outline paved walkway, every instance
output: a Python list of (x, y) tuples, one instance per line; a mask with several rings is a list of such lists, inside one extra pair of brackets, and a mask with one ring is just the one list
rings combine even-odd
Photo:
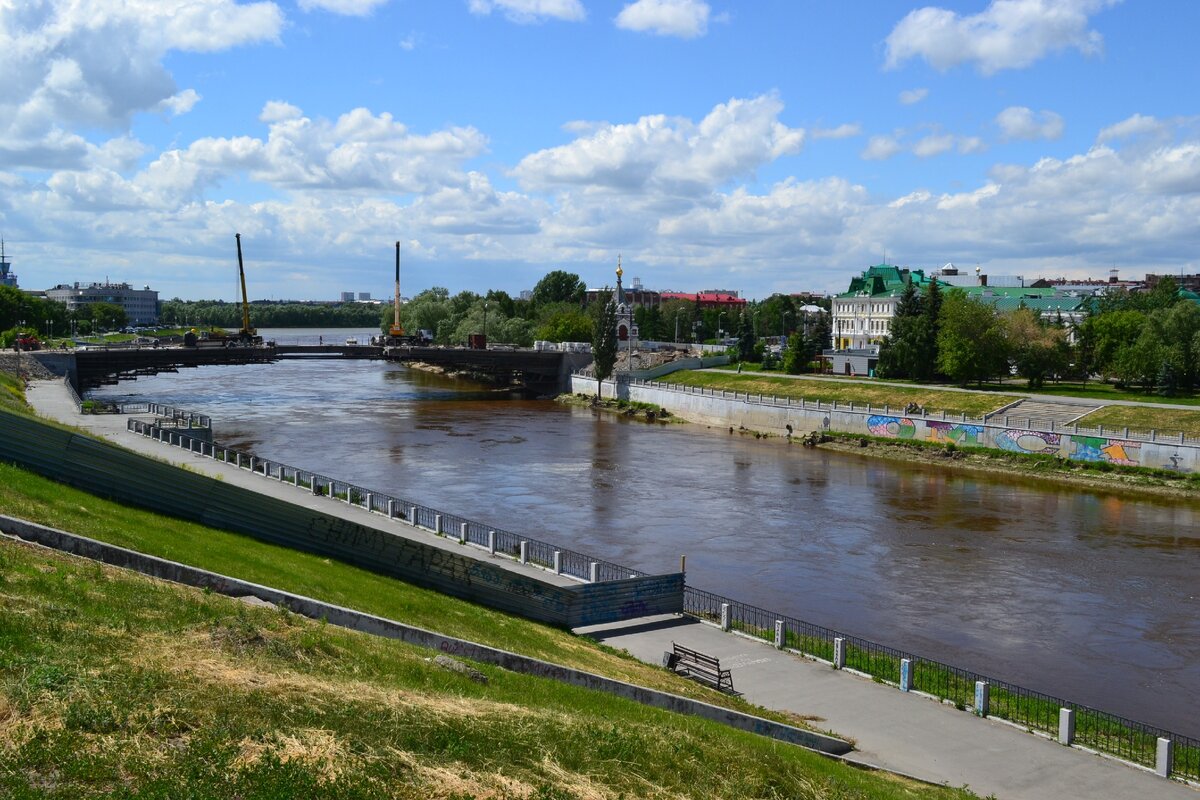
[[(156, 441), (128, 431), (126, 426), (129, 416), (120, 414), (88, 415), (80, 414), (61, 379), (31, 382), (26, 394), (30, 405), (43, 417), (84, 429), (99, 438), (110, 440), (126, 448), (172, 464), (184, 466), (193, 472), (218, 477), (225, 482), (254, 492), (383, 531), (418, 541), (425, 545), (458, 553), (463, 551), (456, 538), (442, 537), (398, 519), (394, 519), (324, 496), (315, 496), (302, 488), (265, 477), (261, 474)], [(491, 555), (486, 549), (471, 545), (468, 552), (477, 559), (497, 565), (512, 572), (533, 577), (544, 582), (561, 586), (578, 585), (579, 580), (531, 565), (524, 565), (501, 554)], [(149, 422), (151, 415), (142, 415)]]
[[(969, 787), (982, 796), (993, 794), (999, 800), (1060, 800), (1064, 798), (1198, 799), (1200, 791), (1123, 763), (1058, 744), (998, 721), (978, 719), (969, 713), (774, 649), (765, 642), (725, 632), (689, 618), (668, 615), (578, 630), (655, 665), (674, 641), (718, 657), (731, 668), (735, 687), (752, 703), (815, 718), (814, 726), (854, 740), (857, 748), (850, 759), (939, 783)], [(32, 383), (27, 398), (40, 415), (85, 429), (128, 448), (209, 474), (219, 474), (230, 483), (395, 533), (420, 537), (426, 543), (438, 543), (438, 537), (327, 498), (314, 497), (293, 487), (127, 432), (125, 415), (79, 415), (61, 380)], [(552, 574), (496, 556), (507, 568), (535, 570), (542, 579), (554, 579)]]
[(981, 796), (993, 795), (1000, 800), (1062, 800), (1066, 798), (1158, 799), (1200, 797), (1194, 788), (1117, 761), (1057, 743), (996, 720), (981, 719), (953, 707), (779, 650), (765, 642), (731, 633), (690, 618), (671, 615), (576, 629), (606, 644), (625, 649), (643, 661), (658, 664), (674, 642), (714, 656), (731, 669), (734, 686), (749, 702), (814, 718), (813, 726), (853, 740), (857, 747), (848, 759), (955, 787), (966, 785)]
[[(997, 395), (1038, 399), (1060, 403), (1089, 405), (1102, 407), (1111, 405), (1174, 409), (1195, 411), (1200, 409), (1198, 405), (1163, 403), (1129, 400), (1088, 398), (1065, 395), (1029, 392), (1017, 386), (990, 384), (990, 389), (986, 391), (976, 389), (933, 384), (924, 384), (897, 382), (871, 378), (833, 377), (817, 375), (795, 375), (777, 372), (743, 372), (742, 375), (805, 381), (830, 382), (840, 384), (852, 383), (873, 386), (887, 386), (896, 388)], [(712, 367), (711, 371), (736, 372), (736, 368), (727, 367)]]

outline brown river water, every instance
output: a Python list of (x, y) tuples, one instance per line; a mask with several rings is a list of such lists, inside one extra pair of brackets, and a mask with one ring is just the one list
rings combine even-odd
[(932, 466), (883, 461), (853, 454), (812, 451), (776, 440), (760, 441), (697, 425), (655, 425), (550, 402), (524, 400), (467, 383), (379, 362), (321, 360), (187, 370), (107, 387), (95, 396), (155, 400), (212, 415), (218, 441), (269, 457), (648, 571), (674, 571), (685, 553), (690, 585), (1188, 735), (1200, 737), (1200, 504), (1145, 500)]

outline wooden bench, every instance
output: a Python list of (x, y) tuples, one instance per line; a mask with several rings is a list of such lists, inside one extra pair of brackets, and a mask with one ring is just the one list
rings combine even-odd
[(664, 652), (663, 665), (680, 674), (706, 684), (723, 692), (735, 693), (732, 682), (730, 669), (721, 669), (719, 659), (672, 642), (672, 651)]

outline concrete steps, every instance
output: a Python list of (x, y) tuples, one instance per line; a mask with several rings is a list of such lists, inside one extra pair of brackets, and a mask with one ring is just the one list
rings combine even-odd
[(1048, 401), (1038, 399), (1026, 398), (995, 414), (989, 416), (989, 422), (1038, 429), (1049, 429), (1052, 422), (1055, 428), (1073, 423), (1080, 418), (1102, 407), (1098, 404), (1087, 402)]

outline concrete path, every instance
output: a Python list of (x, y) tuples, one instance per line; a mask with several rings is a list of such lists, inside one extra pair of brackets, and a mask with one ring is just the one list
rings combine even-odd
[[(419, 541), (423, 544), (461, 554), (463, 550), (457, 539), (440, 536), (397, 519), (324, 496), (315, 496), (305, 489), (267, 478), (261, 474), (156, 441), (128, 431), (126, 425), (130, 416), (118, 414), (80, 415), (62, 379), (31, 382), (26, 394), (28, 401), (40, 416), (86, 430), (96, 437), (112, 441), (126, 448), (201, 474), (218, 477), (225, 482), (251, 491), (396, 535)], [(507, 570), (560, 586), (579, 585), (577, 579), (517, 561), (500, 554), (492, 555), (484, 548), (470, 545), (468, 552), (477, 559), (497, 565)], [(142, 419), (151, 422), (152, 416), (143, 414)]]
[[(1194, 405), (1111, 399), (1084, 398), (1075, 396), (1028, 392), (1024, 387), (990, 384), (990, 389), (985, 392), (977, 389), (949, 386), (938, 384), (920, 384), (890, 381), (872, 378), (860, 378), (813, 375), (794, 375), (777, 372), (743, 372), (742, 375), (789, 379), (788, 380), (860, 384), (872, 386), (887, 386), (908, 389), (922, 389), (951, 392), (1003, 395), (1044, 400), (1059, 403), (1092, 405), (1101, 407), (1113, 405), (1186, 410), (1199, 410), (1200, 406)], [(736, 372), (736, 368), (726, 367), (711, 367), (711, 371)]]
[(1185, 784), (1160, 778), (1151, 772), (1046, 739), (1000, 721), (980, 718), (936, 701), (775, 649), (770, 644), (685, 617), (668, 615), (576, 629), (610, 646), (625, 649), (643, 661), (658, 664), (674, 642), (714, 656), (731, 669), (734, 686), (749, 702), (810, 717), (814, 726), (855, 742), (856, 749), (847, 760), (874, 765), (932, 782), (958, 787), (965, 785), (981, 796), (993, 795), (1000, 800), (1062, 800), (1066, 798), (1102, 798), (1140, 800), (1200, 797), (1200, 791)]
[[(1198, 800), (1200, 791), (1108, 758), (1065, 747), (1001, 722), (980, 719), (949, 706), (777, 650), (765, 642), (729, 633), (689, 618), (671, 615), (578, 629), (602, 642), (626, 650), (646, 662), (658, 664), (673, 641), (715, 656), (732, 669), (734, 685), (751, 703), (816, 718), (814, 726), (854, 740), (857, 748), (850, 759), (938, 783), (968, 787), (982, 796), (991, 794), (1000, 800), (1060, 800), (1064, 798), (1186, 798)], [(39, 415), (81, 428), (133, 450), (207, 474), (219, 475), (229, 483), (397, 534), (418, 537), (425, 543), (437, 543), (440, 537), (327, 498), (319, 497), (235, 467), (129, 433), (124, 415), (79, 415), (61, 380), (32, 382), (27, 397)], [(480, 551), (479, 558), (493, 558), (510, 569), (532, 571), (544, 580), (555, 580), (554, 574)]]

